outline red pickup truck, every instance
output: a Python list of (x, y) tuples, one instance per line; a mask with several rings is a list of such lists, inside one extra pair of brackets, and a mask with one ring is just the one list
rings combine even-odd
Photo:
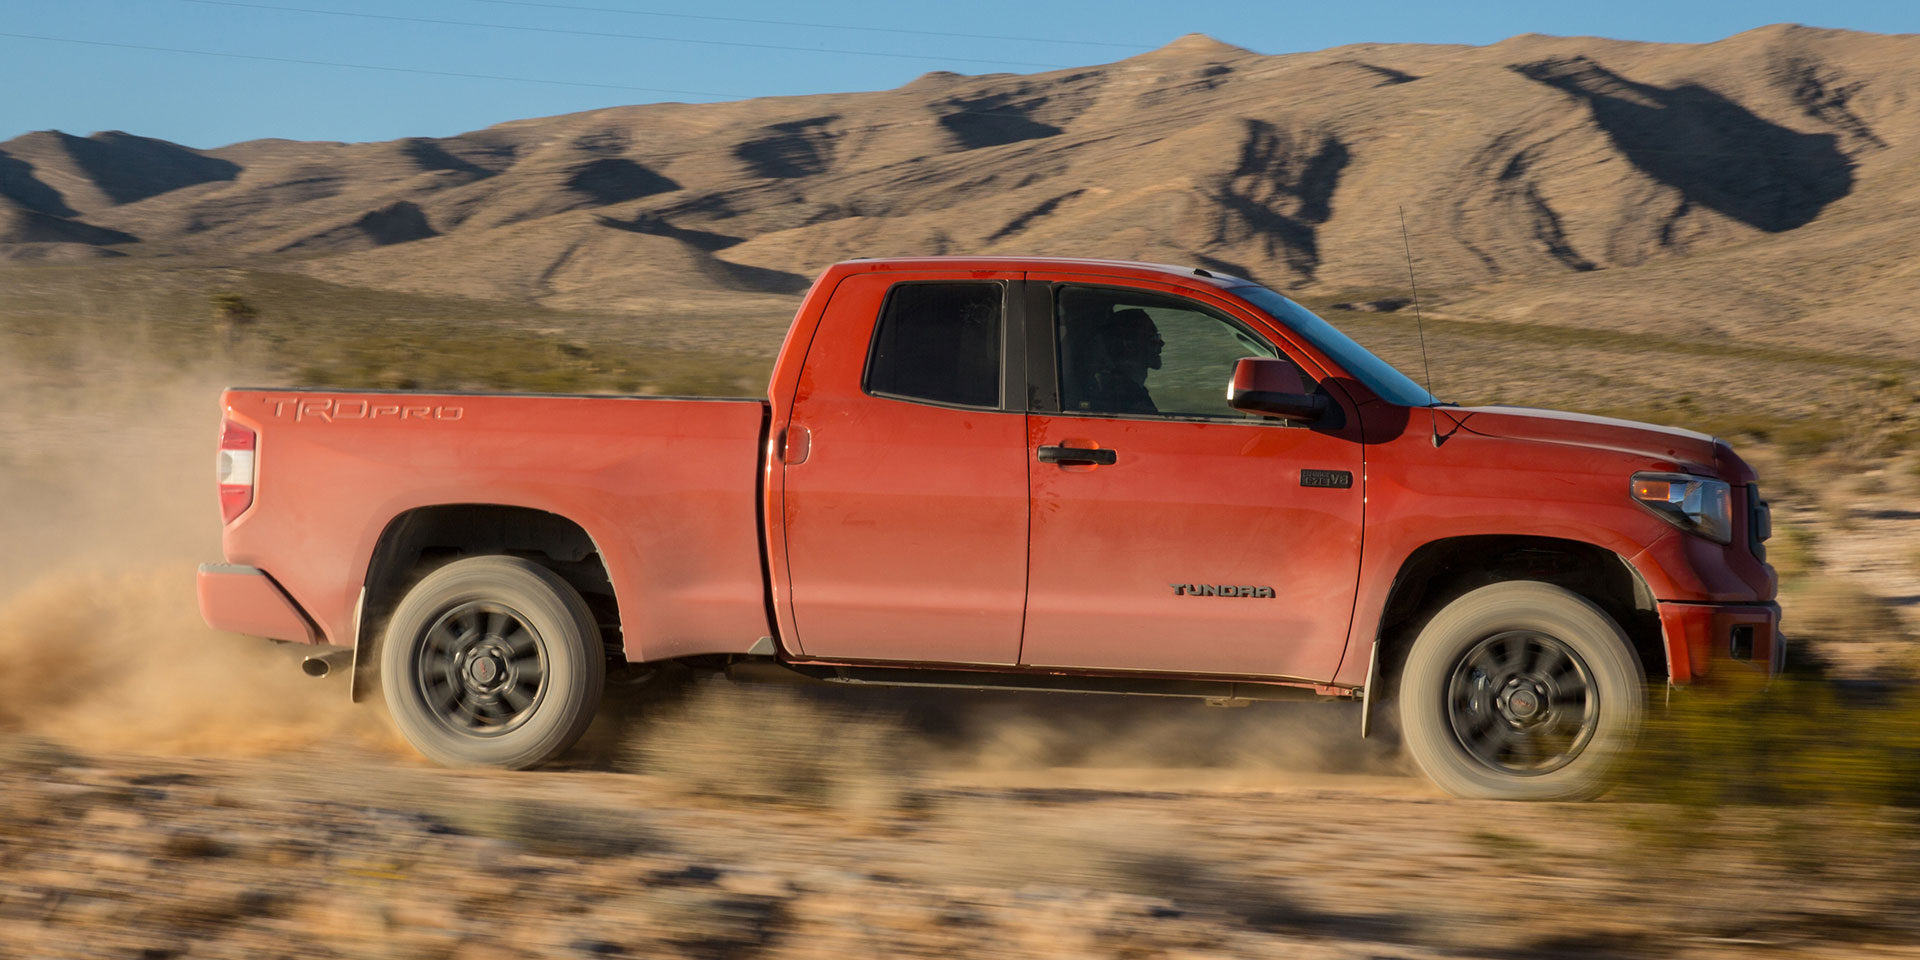
[(745, 673), (775, 671), (835, 682), (1190, 696), (1227, 704), (1288, 697), (1362, 701), (1362, 731), (1384, 702), (1396, 707), (1406, 748), (1438, 785), (1463, 796), (1539, 799), (1589, 796), (1644, 714), (1648, 680), (1687, 685), (1715, 670), (1778, 671), (1782, 654), (1774, 573), (1763, 558), (1770, 517), (1751, 468), (1723, 442), (1685, 430), (1533, 409), (1449, 406), (1301, 306), (1257, 284), (1199, 269), (1110, 261), (1000, 257), (857, 260), (826, 269), (797, 312), (762, 400), (231, 389), (224, 394), (219, 466), (226, 563), (201, 567), (198, 598), (206, 621), (221, 630), (317, 645), (308, 672), (350, 664), (356, 700), (379, 683), (397, 726), (428, 757), (446, 764), (533, 767), (569, 748), (595, 714), (607, 675), (670, 661)]

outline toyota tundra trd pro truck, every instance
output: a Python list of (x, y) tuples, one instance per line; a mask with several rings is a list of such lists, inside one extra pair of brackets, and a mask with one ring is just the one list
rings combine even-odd
[(1685, 430), (1536, 409), (1449, 406), (1298, 304), (1257, 284), (1199, 269), (1092, 260), (991, 257), (857, 260), (832, 266), (813, 284), (789, 330), (763, 400), (232, 389), (225, 393), (218, 465), (226, 563), (202, 566), (197, 584), (204, 619), (220, 630), (315, 645), (308, 672), (350, 666), (356, 700), (380, 688), (398, 728), (430, 759), (451, 765), (536, 766), (573, 745), (596, 712), (608, 672), (670, 662), (839, 682), (1186, 696), (1226, 702), (1298, 698), (1361, 701), (1361, 729), (1391, 704), (1409, 752), (1438, 785), (1461, 796), (1532, 799), (1588, 796), (1640, 724), (1650, 681), (1683, 686), (1718, 671), (1777, 672), (1782, 654), (1774, 573), (1763, 558), (1770, 517), (1751, 468), (1722, 441)]

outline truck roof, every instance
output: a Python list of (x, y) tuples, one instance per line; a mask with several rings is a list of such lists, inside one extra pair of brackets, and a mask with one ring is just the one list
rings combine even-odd
[(914, 269), (990, 270), (999, 271), (1046, 270), (1144, 278), (1175, 278), (1190, 283), (1197, 280), (1221, 287), (1230, 287), (1250, 282), (1243, 278), (1197, 267), (1124, 260), (1030, 256), (922, 256), (916, 257), (857, 258), (836, 264), (832, 269), (848, 273)]

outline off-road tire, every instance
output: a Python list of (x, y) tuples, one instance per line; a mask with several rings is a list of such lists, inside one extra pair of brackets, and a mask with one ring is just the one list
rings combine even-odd
[(504, 555), (461, 559), (431, 573), (405, 595), (389, 620), (380, 655), (382, 687), (392, 720), (409, 742), (425, 756), (441, 765), (526, 769), (548, 762), (572, 746), (590, 725), (602, 696), (606, 670), (605, 655), (594, 616), (580, 594), (554, 572), (534, 562)]
[[(1437, 612), (1415, 639), (1400, 676), (1398, 696), (1403, 743), (1416, 764), (1441, 788), (1459, 797), (1508, 800), (1567, 800), (1592, 798), (1605, 789), (1607, 775), (1638, 734), (1645, 711), (1645, 675), (1629, 640), (1615, 621), (1593, 603), (1559, 586), (1535, 581), (1510, 581), (1478, 588), (1459, 597)], [(1517, 646), (1534, 661), (1552, 660), (1565, 666), (1506, 674), (1508, 657)], [(1574, 733), (1514, 735), (1553, 724), (1553, 732), (1573, 718), (1580, 724)], [(1539, 767), (1522, 769), (1538, 755)], [(1512, 744), (1526, 740), (1526, 752)]]

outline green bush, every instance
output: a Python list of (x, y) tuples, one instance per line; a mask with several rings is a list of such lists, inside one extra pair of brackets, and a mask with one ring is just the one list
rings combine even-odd
[(1905, 687), (1892, 689), (1846, 688), (1813, 678), (1784, 678), (1768, 686), (1744, 677), (1726, 678), (1707, 688), (1677, 693), (1665, 713), (1650, 722), (1634, 755), (1623, 766), (1618, 794), (1622, 799), (1707, 808), (1753, 805), (1783, 806), (1826, 805), (1920, 808), (1920, 692)]
[(1806, 577), (1817, 571), (1822, 565), (1816, 550), (1819, 536), (1809, 527), (1780, 525), (1776, 530), (1774, 536), (1767, 544), (1767, 558), (1782, 579), (1792, 581)]

